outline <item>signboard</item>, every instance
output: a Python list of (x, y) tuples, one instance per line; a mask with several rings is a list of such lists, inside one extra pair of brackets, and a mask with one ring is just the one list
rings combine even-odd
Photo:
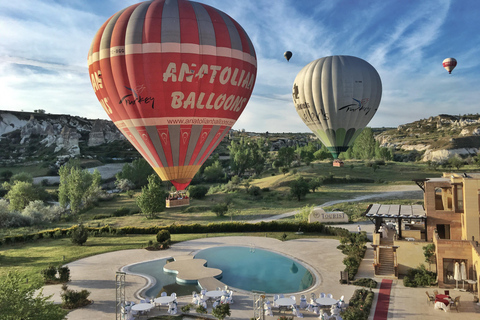
[(321, 208), (315, 208), (310, 215), (309, 214), (308, 221), (309, 223), (314, 222), (318, 222), (322, 223), (329, 222), (334, 222), (339, 223), (344, 222), (348, 222), (348, 215), (343, 212), (335, 211), (337, 212), (326, 212)]

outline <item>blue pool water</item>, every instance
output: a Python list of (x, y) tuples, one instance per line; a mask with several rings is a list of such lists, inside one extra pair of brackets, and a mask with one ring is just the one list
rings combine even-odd
[(151, 298), (152, 297), (157, 297), (161, 292), (165, 291), (169, 296), (173, 291), (179, 296), (186, 295), (190, 295), (192, 291), (200, 292), (200, 287), (196, 285), (192, 285), (176, 284), (176, 275), (171, 273), (167, 273), (163, 271), (163, 266), (170, 260), (166, 259), (160, 259), (158, 260), (148, 261), (133, 265), (128, 266), (125, 271), (131, 273), (147, 275), (155, 279), (155, 284), (145, 292), (145, 297)]
[(256, 290), (272, 294), (275, 293), (288, 293), (302, 291), (307, 289), (314, 284), (314, 276), (300, 263), (282, 255), (273, 252), (252, 247), (240, 247), (227, 246), (206, 249), (198, 252), (194, 258), (199, 258), (207, 260), (207, 266), (223, 270), (221, 281), (227, 285), (236, 288), (249, 291)]

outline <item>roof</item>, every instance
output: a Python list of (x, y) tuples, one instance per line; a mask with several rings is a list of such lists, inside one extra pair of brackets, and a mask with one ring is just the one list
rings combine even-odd
[(420, 219), (426, 219), (426, 214), (424, 209), (422, 205), (391, 205), (373, 204), (367, 209), (366, 216), (369, 217), (394, 218)]

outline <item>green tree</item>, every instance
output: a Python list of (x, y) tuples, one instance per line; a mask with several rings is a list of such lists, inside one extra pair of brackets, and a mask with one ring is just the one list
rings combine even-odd
[(246, 170), (253, 170), (256, 174), (260, 174), (264, 171), (266, 163), (268, 159), (268, 154), (270, 147), (269, 140), (262, 137), (254, 140), (247, 138), (241, 138), (237, 144), (233, 140), (229, 148), (231, 161), (231, 166), (235, 174), (242, 176)]
[(360, 134), (356, 139), (353, 145), (352, 150), (352, 156), (357, 159), (369, 160), (374, 158), (375, 154), (375, 140), (373, 136), (373, 132), (372, 129), (367, 127)]
[(17, 181), (19, 181), (31, 183), (33, 184), (33, 178), (31, 174), (24, 172), (19, 172), (21, 173), (14, 174), (10, 179), (10, 183), (13, 184)]
[(101, 192), (101, 186), (100, 188), (101, 178), (100, 173), (96, 169), (93, 174), (92, 174), (86, 170), (82, 169), (74, 163), (67, 162), (69, 163), (59, 168), (60, 181), (59, 190), (59, 202), (62, 207), (65, 208), (69, 205), (72, 212), (74, 214), (78, 213), (82, 208), (96, 202)]
[(228, 212), (229, 208), (229, 207), (228, 203), (218, 203), (214, 205), (211, 210), (217, 215), (215, 216), (222, 217)]
[(283, 147), (282, 149), (281, 147), (277, 153), (277, 161), (279, 161), (282, 166), (289, 167), (295, 158), (295, 149), (291, 147)]
[(135, 188), (139, 188), (146, 185), (148, 182), (148, 177), (154, 173), (154, 171), (147, 161), (142, 158), (135, 160), (129, 164), (125, 164), (122, 169), (122, 171), (116, 174), (116, 179), (118, 180), (122, 179), (126, 179), (132, 182), (135, 186)]
[(7, 199), (10, 201), (9, 207), (11, 211), (20, 211), (24, 209), (31, 201), (40, 200), (45, 200), (47, 196), (45, 189), (41, 186), (35, 185), (29, 182), (19, 181), (15, 181), (13, 185), (11, 185), (8, 192), (5, 197)]
[(298, 201), (299, 201), (307, 195), (309, 191), (309, 186), (307, 181), (302, 177), (298, 177), (298, 178), (290, 183), (290, 194), (295, 197), (296, 197)]
[(308, 217), (312, 212), (314, 208), (314, 207), (313, 203), (312, 205), (306, 205), (305, 207), (301, 208), (301, 210), (296, 213), (294, 217), (296, 222), (297, 221), (300, 222), (304, 222), (308, 221)]
[(447, 161), (447, 162), (449, 166), (454, 167), (458, 170), (464, 165), (464, 161), (458, 156), (456, 155), (452, 157)]
[(206, 167), (203, 173), (204, 176), (206, 181), (212, 182), (216, 182), (220, 180), (224, 177), (225, 174), (222, 166), (219, 160), (217, 160), (210, 166)]
[(317, 160), (323, 160), (332, 158), (331, 153), (330, 153), (325, 145), (322, 145), (322, 147), (314, 153), (314, 158)]
[(41, 289), (38, 293), (36, 284), (25, 284), (25, 277), (15, 272), (11, 272), (5, 277), (1, 279), (0, 286), (0, 318), (4, 320), (15, 320), (19, 319), (30, 320), (58, 320), (65, 319), (68, 312), (62, 309), (60, 305), (55, 304), (50, 300), (51, 296), (44, 296)]
[(136, 199), (136, 203), (140, 210), (145, 214), (147, 218), (154, 218), (156, 212), (160, 212), (164, 211), (166, 206), (165, 199), (167, 195), (162, 186), (160, 178), (155, 174), (153, 174), (148, 177), (148, 184), (142, 188), (142, 192)]
[(300, 161), (304, 162), (307, 166), (308, 165), (315, 159), (314, 153), (318, 151), (315, 143), (311, 142), (307, 145), (302, 147), (298, 147), (295, 151), (300, 159)]
[(208, 191), (208, 187), (201, 185), (190, 185), (188, 188), (189, 197), (195, 199), (203, 199), (206, 195)]
[(88, 239), (88, 231), (83, 224), (81, 224), (76, 227), (73, 230), (71, 234), (71, 239), (72, 243), (82, 246)]

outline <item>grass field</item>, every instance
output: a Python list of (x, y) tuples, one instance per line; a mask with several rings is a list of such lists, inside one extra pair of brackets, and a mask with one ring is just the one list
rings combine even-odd
[[(355, 161), (346, 161), (343, 168), (332, 167), (330, 162), (319, 162), (312, 165), (292, 169), (286, 175), (271, 172), (252, 180), (250, 184), (269, 189), (262, 193), (262, 197), (255, 198), (245, 193), (245, 186), (240, 186), (238, 191), (231, 193), (216, 193), (207, 195), (205, 199), (200, 200), (192, 199), (189, 207), (167, 209), (163, 212), (158, 213), (155, 219), (148, 219), (139, 212), (134, 199), (123, 193), (115, 195), (112, 200), (99, 202), (97, 206), (80, 214), (76, 218), (50, 225), (12, 230), (0, 230), (0, 237), (10, 234), (21, 234), (34, 232), (40, 229), (49, 229), (57, 227), (69, 227), (80, 222), (90, 226), (102, 226), (108, 224), (116, 227), (127, 226), (140, 226), (199, 223), (203, 224), (228, 221), (247, 221), (298, 210), (308, 205), (320, 205), (333, 200), (352, 199), (361, 195), (374, 194), (396, 189), (398, 185), (415, 185), (412, 179), (442, 176), (441, 171), (435, 171), (424, 164), (402, 163), (391, 162), (374, 170), (363, 162)], [(90, 237), (85, 246), (76, 246), (70, 243), (70, 239), (52, 239), (23, 244), (0, 247), (0, 278), (10, 270), (17, 269), (26, 274), (32, 279), (40, 279), (39, 271), (51, 264), (55, 265), (72, 261), (88, 256), (111, 251), (145, 247), (149, 240), (155, 241), (155, 235), (144, 235), (140, 236), (106, 237)], [(317, 189), (315, 193), (309, 193), (304, 200), (298, 201), (289, 196), (289, 183), (299, 176), (307, 178), (334, 176), (336, 178), (346, 178), (347, 182), (356, 178), (373, 179), (374, 183), (356, 183), (326, 184)], [(341, 210), (347, 213), (353, 221), (363, 219), (361, 215), (372, 201), (361, 201), (357, 202), (340, 203), (325, 210)], [(218, 218), (210, 209), (214, 203), (231, 200), (233, 214)], [(411, 197), (408, 193), (405, 199), (383, 200), (375, 202), (384, 203), (423, 204), (422, 196)], [(121, 217), (113, 217), (94, 220), (95, 215), (111, 215), (122, 207), (129, 208), (133, 214)], [(206, 235), (172, 235), (172, 241), (183, 241), (205, 236)], [(476, 168), (462, 168), (462, 172), (474, 171)], [(287, 239), (293, 239), (297, 235), (289, 234)], [(268, 234), (279, 238), (282, 234)]]

